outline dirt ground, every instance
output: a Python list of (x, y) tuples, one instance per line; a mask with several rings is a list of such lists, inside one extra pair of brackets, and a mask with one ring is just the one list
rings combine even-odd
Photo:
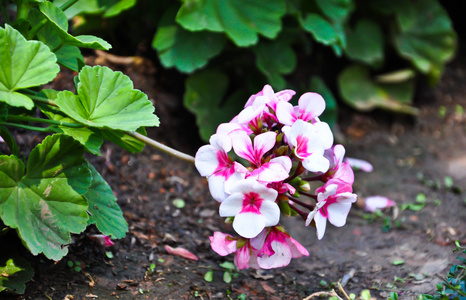
[[(373, 164), (375, 170), (370, 173), (356, 172), (355, 192), (362, 198), (373, 195), (387, 196), (397, 202), (396, 208), (385, 210), (384, 215), (374, 218), (355, 205), (344, 228), (328, 226), (325, 237), (319, 241), (314, 229), (303, 227), (303, 220), (281, 218), (285, 228), (310, 251), (310, 257), (294, 259), (288, 267), (267, 271), (241, 270), (228, 285), (222, 280), (223, 272), (220, 263), (233, 260), (232, 256), (220, 257), (210, 249), (209, 237), (215, 230), (233, 231), (218, 215), (218, 205), (210, 196), (206, 180), (199, 176), (193, 165), (147, 147), (141, 154), (130, 154), (111, 144), (104, 144), (101, 157), (89, 158), (113, 188), (131, 229), (124, 239), (118, 240), (110, 249), (114, 257), (110, 260), (101, 248), (87, 237), (94, 229), (74, 237), (69, 254), (59, 262), (52, 262), (40, 257), (33, 260), (36, 273), (23, 296), (3, 297), (17, 299), (237, 299), (245, 296), (249, 299), (302, 299), (316, 292), (331, 290), (337, 281), (343, 281), (345, 291), (359, 295), (362, 289), (369, 289), (374, 299), (385, 299), (391, 291), (397, 291), (401, 299), (413, 299), (420, 293), (431, 293), (440, 280), (435, 274), (445, 275), (448, 268), (456, 262), (453, 242), (458, 239), (466, 245), (466, 116), (457, 107), (466, 108), (466, 60), (458, 59), (447, 66), (445, 75), (438, 86), (418, 92), (416, 104), (421, 111), (417, 119), (381, 112), (365, 114), (347, 110), (342, 111), (340, 128), (349, 157), (365, 159)], [(153, 79), (152, 74), (157, 71), (148, 65), (143, 68), (130, 65), (120, 67), (135, 80), (135, 85), (153, 99), (162, 123), (160, 128), (149, 131), (148, 135), (193, 155), (201, 144), (193, 130), (193, 119), (180, 109), (180, 99)], [(199, 258), (195, 261), (168, 254), (164, 245), (186, 248)], [(401, 210), (402, 204), (414, 203), (420, 192), (426, 196), (426, 205), (419, 211)], [(68, 261), (81, 263), (84, 269), (78, 273), (68, 266)], [(211, 268), (214, 272), (213, 282), (205, 282), (204, 276)], [(186, 206), (178, 209), (173, 203), (174, 199), (183, 199)], [(444, 186), (445, 176), (453, 178), (453, 187)], [(33, 143), (25, 135), (23, 144)]]

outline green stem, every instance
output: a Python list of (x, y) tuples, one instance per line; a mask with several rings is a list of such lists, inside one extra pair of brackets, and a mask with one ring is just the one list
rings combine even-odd
[(162, 144), (143, 135), (136, 132), (125, 132), (129, 135), (153, 147), (171, 155), (194, 164), (194, 157), (191, 156), (181, 152)]
[(47, 24), (48, 20), (46, 17), (45, 19), (43, 19), (37, 24), (33, 27), (32, 28), (28, 33), (28, 40), (30, 40), (34, 38), (34, 37), (40, 29), (41, 29)]
[(441, 276), (437, 274), (436, 275), (437, 277), (441, 279), (444, 283), (446, 285), (451, 289), (454, 290), (460, 294), (460, 295), (465, 296), (466, 296), (466, 293), (465, 293), (459, 289), (458, 289), (449, 283), (446, 279)]
[(16, 19), (19, 20), (27, 20), (30, 8), (29, 1), (25, 0), (21, 1), (18, 1), (17, 8), (17, 14)]
[(28, 97), (37, 102), (45, 104), (52, 106), (58, 107), (58, 106), (54, 101), (44, 97), (38, 96), (34, 94), (27, 94)]
[(11, 115), (7, 117), (8, 122), (9, 121), (21, 121), (43, 123), (69, 127), (78, 128), (84, 127), (84, 125), (80, 124), (63, 122), (49, 119), (37, 118), (33, 117), (19, 116)]
[(69, 7), (76, 3), (79, 0), (68, 0), (67, 2), (63, 4), (60, 8), (62, 11), (66, 11)]
[(34, 131), (43, 132), (51, 132), (51, 131), (48, 127), (46, 128), (31, 126), (19, 124), (6, 122), (0, 122), (0, 125), (14, 127), (30, 130)]

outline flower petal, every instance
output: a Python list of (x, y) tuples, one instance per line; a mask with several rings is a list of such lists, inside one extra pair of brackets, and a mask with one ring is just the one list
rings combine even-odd
[(294, 107), (288, 102), (284, 102), (282, 101), (277, 103), (276, 115), (278, 120), (281, 124), (292, 126), (296, 120), (297, 118)]
[(389, 207), (396, 205), (396, 202), (386, 197), (382, 196), (372, 196), (365, 198), (365, 203), (364, 210), (368, 211), (369, 212), (374, 212), (378, 209), (381, 209)]
[(321, 95), (314, 93), (309, 92), (303, 94), (298, 101), (299, 107), (299, 111), (300, 115), (299, 118), (305, 121), (309, 121), (321, 115), (324, 110), (326, 105), (325, 101)]
[(189, 251), (181, 247), (173, 248), (168, 245), (165, 245), (165, 249), (168, 253), (186, 258), (192, 260), (198, 260), (197, 256), (192, 253)]
[(319, 212), (315, 214), (314, 219), (316, 226), (317, 236), (320, 241), (323, 237), (325, 233), (327, 220), (325, 216), (324, 216)]
[(260, 211), (262, 215), (265, 219), (265, 226), (267, 227), (277, 225), (279, 221), (280, 217), (280, 209), (277, 203), (270, 201), (263, 201), (261, 207), (260, 206)]
[(327, 206), (328, 218), (329, 222), (333, 225), (337, 227), (341, 227), (345, 225), (348, 214), (351, 208), (351, 203), (333, 203), (333, 204)]
[(286, 243), (280, 242), (275, 240), (271, 242), (272, 249), (274, 250), (275, 254), (270, 256), (266, 255), (262, 257), (258, 257), (257, 260), (259, 266), (264, 269), (269, 269), (282, 267), (286, 266), (290, 263), (292, 256), (292, 252), (290, 248)]
[(232, 253), (236, 251), (236, 247), (237, 241), (235, 240), (230, 240), (231, 235), (216, 231), (213, 235), (209, 237), (209, 238), (211, 242), (211, 247), (213, 251), (222, 256), (225, 256)]
[(325, 158), (322, 154), (318, 153), (313, 153), (305, 158), (303, 161), (303, 165), (306, 170), (313, 172), (323, 172), (323, 173), (327, 172), (330, 166), (329, 160)]
[(233, 223), (233, 227), (236, 232), (241, 236), (245, 238), (253, 238), (257, 236), (265, 227), (265, 217), (259, 214), (248, 212), (245, 213), (241, 213), (236, 215)]
[(197, 169), (201, 176), (208, 176), (212, 175), (217, 168), (219, 163), (217, 156), (217, 150), (211, 145), (205, 145), (200, 147), (197, 152), (195, 156), (195, 165)]
[(373, 166), (368, 162), (364, 160), (360, 159), (346, 157), (345, 160), (351, 167), (357, 170), (361, 170), (365, 172), (372, 172), (373, 170)]
[(242, 193), (233, 193), (224, 200), (221, 203), (219, 207), (219, 213), (221, 217), (233, 217), (237, 215), (242, 209), (243, 195)]

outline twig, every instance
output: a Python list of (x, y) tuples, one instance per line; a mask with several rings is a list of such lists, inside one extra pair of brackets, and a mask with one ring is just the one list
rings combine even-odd
[(339, 289), (343, 294), (345, 296), (347, 300), (351, 300), (351, 299), (347, 294), (341, 285), (339, 281), (337, 284)]
[(336, 297), (340, 300), (344, 300), (340, 297), (339, 297), (337, 293), (333, 290), (329, 292), (327, 292), (323, 291), (314, 293), (307, 297), (302, 300), (310, 300), (314, 298), (314, 297), (327, 296)]

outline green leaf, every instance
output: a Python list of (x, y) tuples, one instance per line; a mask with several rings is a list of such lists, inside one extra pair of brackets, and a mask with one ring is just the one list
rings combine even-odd
[(87, 163), (83, 157), (84, 149), (72, 139), (62, 135), (57, 134), (46, 138), (43, 142), (31, 151), (25, 176), (25, 166), (19, 159), (13, 156), (0, 156), (0, 216), (5, 225), (16, 229), (26, 247), (35, 255), (42, 253), (47, 257), (54, 260), (60, 260), (67, 252), (66, 244), (71, 242), (70, 233), (81, 233), (87, 225), (88, 216), (86, 212), (88, 206), (86, 201), (81, 194), (85, 193), (90, 184), (91, 178)]
[(317, 4), (325, 15), (331, 19), (340, 23), (343, 23), (348, 18), (350, 13), (354, 10), (354, 5), (352, 0), (316, 0)]
[(376, 67), (381, 65), (383, 61), (384, 55), (383, 49), (384, 43), (383, 33), (378, 24), (372, 21), (365, 19), (359, 19), (355, 26), (354, 30), (347, 32), (347, 46), (345, 50), (346, 55), (353, 60), (360, 61), (369, 65)]
[(16, 107), (24, 107), (30, 110), (34, 105), (33, 101), (28, 97), (15, 91), (22, 89), (41, 85), (49, 82), (54, 79), (59, 71), (59, 67), (56, 63), (56, 57), (44, 44), (38, 41), (28, 41), (17, 31), (5, 23), (5, 29), (0, 28), (0, 55), (1, 59), (0, 70), (0, 101)]
[(225, 37), (221, 34), (209, 32), (189, 32), (174, 22), (174, 19), (176, 11), (172, 10), (166, 12), (154, 38), (152, 45), (157, 51), (162, 64), (168, 68), (175, 66), (179, 71), (187, 73), (191, 73), (195, 70), (204, 67), (211, 58), (219, 54), (223, 48), (226, 41)]
[(224, 32), (237, 46), (244, 47), (256, 44), (258, 41), (258, 34), (261, 34), (270, 39), (274, 39), (280, 31), (282, 27), (281, 22), (281, 18), (286, 12), (285, 0), (278, 0), (274, 1), (262, 0), (251, 1), (247, 0), (227, 0), (223, 1), (211, 0), (188, 0), (184, 1), (176, 17), (176, 21), (186, 29), (192, 31), (198, 31), (205, 30), (217, 32)]
[(17, 144), (16, 141), (10, 132), (6, 127), (2, 126), (0, 126), (0, 135), (8, 146), (10, 150), (11, 154), (15, 155), (19, 157), (20, 156), (20, 152)]
[(231, 271), (232, 269), (233, 271), (236, 267), (232, 262), (226, 261), (218, 265), (221, 267)]
[(340, 56), (342, 53), (342, 48), (345, 48), (346, 44), (346, 37), (343, 28), (342, 24), (328, 21), (320, 15), (315, 13), (309, 13), (304, 19), (300, 16), (299, 20), (303, 29), (311, 33), (316, 41), (325, 45), (331, 46), (337, 56)]
[(456, 49), (457, 41), (457, 37), (452, 27), (451, 21), (447, 13), (437, 1), (433, 0), (421, 0), (417, 1), (403, 1), (403, 5), (396, 6), (395, 12), (399, 29), (394, 38), (396, 47), (401, 56), (411, 61), (418, 70), (431, 78), (432, 82), (436, 82), (439, 78), (443, 70), (443, 65), (453, 58)]
[[(48, 41), (53, 40), (59, 37), (62, 44), (75, 46), (83, 48), (88, 48), (104, 50), (109, 50), (112, 46), (102, 39), (94, 36), (84, 35), (74, 37), (68, 33), (68, 19), (62, 10), (51, 2), (47, 1), (40, 4), (39, 7), (40, 11), (48, 21), (48, 28), (42, 28), (38, 35), (42, 34), (42, 38)], [(35, 18), (36, 22), (41, 18)]]
[[(145, 143), (127, 134), (126, 132), (117, 130), (101, 130), (100, 132), (103, 138), (114, 143), (128, 151), (132, 153), (139, 153), (144, 149)], [(135, 131), (141, 134), (147, 135), (145, 129), (142, 127)]]
[(77, 96), (69, 91), (63, 91), (57, 94), (56, 104), (60, 107), (61, 111), (77, 121), (89, 127), (103, 128), (130, 131), (134, 131), (140, 127), (145, 126), (159, 126), (159, 120), (157, 116), (153, 114), (154, 107), (145, 94), (138, 90), (133, 89), (133, 83), (127, 76), (120, 72), (116, 72), (107, 67), (97, 66), (93, 67), (85, 66), (79, 74), (79, 82), (77, 86)]
[(204, 280), (207, 282), (212, 282), (213, 280), (213, 270), (209, 270), (204, 276)]
[(196, 115), (196, 121), (199, 128), (201, 137), (207, 141), (216, 130), (219, 124), (230, 121), (233, 116), (240, 111), (244, 104), (244, 98), (240, 91), (229, 98), (223, 101), (228, 84), (228, 77), (223, 73), (214, 69), (208, 69), (196, 73), (190, 76), (186, 81), (186, 91), (184, 95), (184, 103), (187, 108)]
[(223, 281), (228, 284), (229, 283), (231, 283), (232, 279), (231, 273), (229, 272), (224, 272), (223, 275)]
[(337, 124), (338, 112), (338, 108), (337, 103), (333, 94), (330, 89), (326, 86), (325, 82), (318, 76), (313, 76), (310, 81), (309, 90), (313, 92), (319, 93), (324, 99), (326, 103), (326, 107), (325, 110), (321, 116), (320, 119), (328, 123), (332, 127)]
[(88, 223), (91, 224), (95, 224), (98, 230), (104, 234), (116, 239), (123, 238), (128, 230), (128, 226), (123, 216), (123, 214), (109, 185), (90, 163), (89, 167), (91, 171), (92, 181), (88, 190), (84, 195), (84, 196), (88, 202), (90, 215)]
[(77, 72), (79, 72), (81, 68), (85, 65), (84, 59), (78, 47), (69, 45), (63, 45), (59, 50), (55, 52), (56, 57), (57, 55), (58, 63), (71, 70)]
[(297, 59), (295, 53), (290, 44), (283, 40), (279, 39), (272, 42), (266, 41), (262, 41), (252, 49), (256, 56), (256, 64), (258, 68), (267, 78), (269, 82), (275, 89), (280, 90), (284, 89), (286, 86), (286, 80), (281, 76), (291, 73), (296, 67)]
[(349, 105), (361, 111), (368, 111), (377, 108), (392, 110), (398, 112), (416, 115), (418, 110), (408, 105), (411, 101), (414, 90), (414, 80), (408, 80), (404, 82), (391, 84), (384, 84), (378, 83), (372, 80), (367, 69), (357, 65), (348, 67), (339, 75), (338, 82), (340, 93), (344, 101)]
[(0, 292), (6, 291), (17, 294), (23, 294), (26, 287), (25, 283), (31, 280), (34, 274), (34, 270), (33, 269), (28, 261), (21, 257), (11, 249), (8, 249), (8, 247), (2, 247), (0, 250)]
[(394, 265), (395, 265), (395, 266), (404, 264), (405, 261), (403, 260), (395, 260), (391, 263)]
[[(113, 17), (119, 14), (123, 11), (132, 8), (136, 4), (136, 0), (79, 0), (64, 12), (69, 19), (79, 14), (102, 14), (106, 18)], [(68, 0), (55, 0), (54, 3), (57, 7), (61, 7)]]
[[(57, 133), (62, 133), (71, 137), (77, 141), (85, 147), (91, 153), (95, 155), (100, 156), (100, 148), (103, 143), (102, 135), (99, 132), (91, 130), (90, 128), (84, 126), (79, 128), (59, 125), (60, 126), (51, 126), (50, 129)], [(73, 119), (65, 115), (59, 110), (46, 105), (39, 105), (38, 106), (41, 110), (49, 119), (61, 122), (75, 124), (81, 124)], [(58, 92), (51, 90), (42, 90), (41, 93), (43, 93), (48, 99), (55, 100)]]

